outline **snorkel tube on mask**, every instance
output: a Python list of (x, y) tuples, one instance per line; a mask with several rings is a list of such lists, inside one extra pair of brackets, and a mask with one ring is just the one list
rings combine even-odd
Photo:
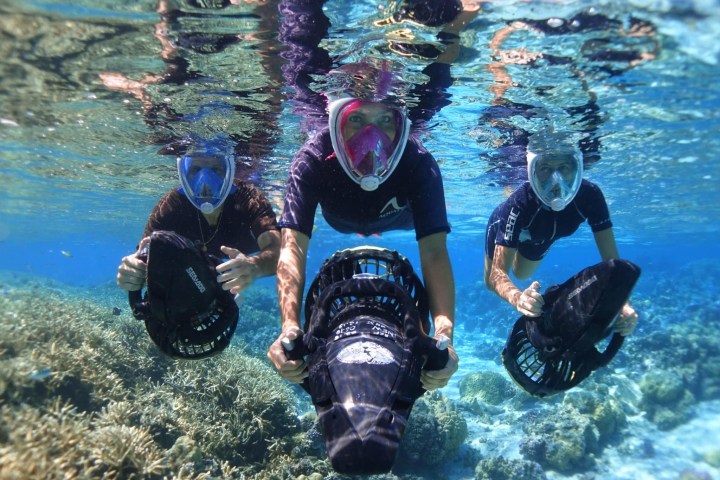
[(330, 73), (335, 86), (327, 95), (328, 99), (329, 129), (334, 152), (345, 173), (365, 191), (374, 191), (391, 175), (402, 157), (410, 131), (411, 122), (407, 117), (400, 84), (390, 61), (369, 58), (360, 62), (346, 65)]
[[(234, 188), (235, 164), (233, 157), (228, 155), (216, 148), (209, 148), (197, 153), (189, 153), (177, 159), (178, 173), (181, 185), (180, 191), (186, 195), (188, 199), (198, 210), (207, 215), (219, 208)], [(209, 147), (213, 147), (212, 142), (208, 142)]]
[(578, 147), (568, 141), (568, 137), (552, 132), (538, 132), (531, 137), (528, 145), (527, 160), (528, 181), (539, 200), (554, 211), (561, 211), (569, 205), (578, 193), (582, 181), (583, 169), (582, 155)]

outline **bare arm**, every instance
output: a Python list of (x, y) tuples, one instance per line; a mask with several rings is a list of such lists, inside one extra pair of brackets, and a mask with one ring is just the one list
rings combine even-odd
[(612, 227), (601, 231), (594, 232), (594, 238), (602, 260), (605, 261), (619, 258), (619, 255)]
[(493, 292), (512, 305), (515, 306), (522, 291), (518, 289), (514, 283), (510, 278), (509, 273), (515, 258), (517, 251), (516, 249), (499, 245), (496, 244), (489, 274), (486, 279), (486, 287)]
[(217, 280), (221, 283), (224, 290), (229, 290), (233, 293), (237, 293), (248, 287), (256, 278), (272, 275), (276, 273), (280, 247), (280, 233), (276, 230), (270, 230), (262, 233), (257, 240), (261, 250), (255, 255), (248, 256), (233, 248), (222, 246), (221, 251), (231, 259), (217, 266), (216, 269), (219, 274)]
[(301, 333), (300, 320), (302, 297), (305, 282), (307, 254), (309, 236), (292, 229), (284, 228), (281, 232), (281, 243), (280, 254), (277, 271), (277, 287), (281, 318), (281, 333), (268, 350), (268, 357), (282, 377), (294, 383), (299, 383), (309, 375), (304, 360), (288, 360), (283, 349), (283, 340), (296, 340)]
[(436, 336), (443, 334), (452, 340), (455, 308), (455, 287), (453, 274), (446, 243), (447, 234), (442, 232), (422, 238), (419, 242), (419, 248), (422, 272), (429, 298), (431, 314), (433, 318)]
[(445, 40), (446, 48), (437, 58), (435, 62), (451, 64), (457, 59), (460, 51), (460, 42), (459, 35), (462, 31), (477, 15), (480, 8), (479, 3), (474, 0), (462, 0), (462, 10), (454, 20), (443, 27), (442, 32), (455, 37)]
[(524, 315), (535, 317), (541, 315), (544, 301), (538, 290), (540, 286), (539, 282), (535, 281), (524, 291), (521, 291), (510, 278), (509, 273), (517, 254), (517, 249), (500, 245), (496, 245), (489, 273), (486, 277), (486, 284), (487, 288), (493, 291)]
[[(444, 231), (420, 239), (419, 248), (422, 272), (428, 294), (431, 313), (433, 318), (435, 339), (445, 334), (452, 342), (455, 312), (455, 287), (453, 274), (446, 243), (447, 235)], [(450, 378), (458, 368), (459, 359), (451, 343), (448, 347), (449, 358), (446, 365), (440, 370), (423, 370), (421, 374), (421, 381), (425, 389), (432, 390), (443, 387), (448, 383)]]
[(300, 327), (300, 313), (305, 282), (307, 253), (309, 242), (308, 236), (296, 230), (285, 228), (282, 231), (282, 241), (277, 272), (277, 287), (281, 318), (281, 327), (283, 331), (292, 327)]

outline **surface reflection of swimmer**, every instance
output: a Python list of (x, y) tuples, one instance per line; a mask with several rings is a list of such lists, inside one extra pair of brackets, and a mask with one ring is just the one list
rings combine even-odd
[[(237, 163), (238, 178), (249, 179), (257, 176), (262, 166), (260, 161), (270, 154), (277, 138), (273, 133), (280, 108), (280, 97), (272, 93), (275, 86), (281, 83), (281, 73), (269, 53), (278, 49), (275, 34), (278, 24), (275, 2), (258, 2), (251, 14), (218, 12), (236, 2), (224, 1), (210, 7), (195, 1), (185, 2), (189, 8), (180, 9), (173, 1), (160, 0), (156, 6), (161, 20), (155, 24), (154, 35), (161, 45), (161, 57), (165, 65), (165, 72), (161, 74), (147, 74), (136, 81), (119, 72), (104, 72), (99, 76), (107, 89), (128, 92), (142, 103), (145, 121), (153, 130), (153, 143), (161, 145), (160, 154), (179, 156), (190, 150), (198, 151), (198, 144), (216, 138), (225, 143), (224, 148), (232, 152)], [(198, 60), (196, 56), (213, 56), (218, 58), (216, 63), (222, 64), (221, 54), (233, 45), (244, 41), (251, 41), (257, 45), (258, 57), (268, 78), (268, 84), (259, 86), (254, 90), (231, 91), (214, 85), (233, 84), (232, 79), (221, 82), (197, 68), (210, 60)], [(193, 82), (208, 86), (196, 96), (202, 101), (195, 112), (179, 112), (174, 105), (188, 103), (179, 99), (175, 102), (155, 99), (153, 92), (146, 87), (153, 85), (177, 85), (187, 92)], [(251, 34), (225, 33), (212, 26), (214, 20), (229, 18), (248, 19), (259, 18), (257, 30)], [(243, 99), (254, 94), (262, 97), (262, 107), (251, 106)], [(243, 121), (242, 128), (226, 130), (226, 124), (234, 122), (233, 114)], [(209, 25), (206, 29), (197, 26)]]
[[(530, 137), (527, 160), (527, 174), (529, 179), (492, 213), (487, 226), (484, 277), (487, 288), (495, 292), (523, 315), (530, 317), (537, 317), (543, 314), (544, 300), (539, 291), (540, 285), (536, 280), (526, 290), (520, 290), (510, 278), (510, 270), (519, 279), (527, 279), (533, 274), (554, 242), (560, 238), (572, 235), (583, 222), (587, 221), (592, 230), (598, 250), (603, 261), (619, 258), (608, 207), (602, 192), (598, 186), (582, 178), (583, 166), (580, 151), (569, 136), (551, 132), (539, 132)], [(638, 315), (630, 305), (625, 304), (615, 325), (616, 331), (623, 335), (629, 335), (636, 326)]]
[[(450, 97), (447, 91), (454, 81), (449, 68), (458, 56), (460, 49), (459, 34), (477, 14), (479, 7), (474, 0), (424, 0), (398, 2), (392, 17), (376, 22), (377, 26), (398, 25), (408, 22), (429, 27), (442, 27), (437, 37), (443, 46), (442, 50), (431, 44), (387, 42), (389, 54), (396, 53), (432, 60), (421, 72), (427, 77), (427, 81), (414, 85), (407, 97), (414, 99), (408, 107), (407, 115), (417, 129), (424, 128), (427, 122), (443, 107), (450, 104)], [(327, 1), (308, 2), (296, 0), (281, 0), (280, 5), (281, 21), (279, 38), (286, 48), (280, 55), (287, 61), (283, 67), (286, 84), (290, 88), (289, 99), (293, 109), (302, 119), (304, 130), (311, 134), (327, 124), (327, 97), (318, 91), (316, 78), (325, 76), (336, 66), (340, 58), (348, 55), (331, 54), (321, 46), (322, 40), (327, 38), (332, 24), (322, 9)]]
[[(600, 160), (601, 138), (598, 131), (606, 118), (598, 105), (592, 82), (607, 79), (655, 58), (660, 50), (654, 26), (649, 22), (633, 17), (624, 22), (587, 10), (567, 19), (557, 18), (516, 20), (495, 32), (490, 43), (492, 60), (487, 67), (494, 79), (490, 89), (493, 95), (492, 105), (485, 110), (480, 119), (480, 125), (493, 127), (495, 140), (484, 156), (490, 165), (489, 171), (495, 183), (503, 185), (515, 185), (525, 179), (525, 155), (530, 132), (525, 124), (543, 121), (550, 109), (563, 110), (569, 119), (569, 128), (582, 133), (578, 144), (586, 167)], [(527, 35), (539, 36), (529, 43), (539, 44), (538, 48), (513, 47)], [(516, 101), (508, 94), (519, 83), (522, 88), (522, 101)], [(562, 50), (555, 39), (563, 35)], [(523, 68), (537, 72), (525, 72), (526, 77), (521, 77)], [(574, 38), (579, 42), (576, 48), (571, 48)], [(533, 94), (538, 98), (536, 102), (528, 101)], [(516, 73), (512, 77), (508, 67), (513, 67)], [(572, 91), (567, 85), (577, 85)], [(542, 39), (547, 39), (549, 43), (543, 44)], [(553, 83), (542, 81), (551, 78)]]
[[(391, 230), (414, 229), (418, 242), (423, 276), (428, 293), (436, 338), (443, 334), (452, 340), (455, 296), (453, 275), (446, 244), (447, 233), (451, 230), (447, 219), (441, 174), (436, 161), (410, 133), (411, 126), (405, 110), (401, 72), (393, 70), (389, 61), (369, 59), (362, 63), (345, 66), (333, 73), (342, 89), (331, 93), (335, 100), (329, 104), (329, 125), (308, 141), (295, 157), (290, 169), (283, 212), (281, 216), (282, 242), (280, 261), (278, 265), (278, 290), (282, 320), (282, 332), (267, 354), (280, 373), (288, 380), (299, 383), (309, 375), (303, 360), (288, 360), (282, 348), (282, 341), (298, 339), (300, 332), (300, 310), (304, 286), (307, 253), (318, 204), (329, 225), (339, 232), (371, 235)], [(426, 390), (444, 386), (457, 368), (457, 356), (450, 346), (450, 360), (442, 371), (423, 371), (422, 381)]]

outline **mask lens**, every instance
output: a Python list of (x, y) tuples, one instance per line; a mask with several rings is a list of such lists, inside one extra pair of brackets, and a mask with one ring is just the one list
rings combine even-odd
[(225, 158), (213, 156), (193, 156), (187, 155), (178, 161), (178, 167), (181, 183), (186, 194), (193, 204), (205, 213), (209, 213), (220, 205), (226, 198), (232, 186), (234, 173), (231, 160)]
[(340, 124), (341, 134), (352, 168), (359, 176), (376, 175), (381, 176), (388, 168), (388, 162), (397, 146), (396, 140), (401, 118), (399, 113), (382, 104), (368, 102), (357, 101), (349, 103), (343, 111)]
[(550, 206), (554, 210), (562, 209), (573, 199), (579, 188), (581, 177), (577, 159), (571, 156), (549, 156), (537, 159), (535, 166), (532, 177), (533, 186), (541, 201)]
[(366, 191), (373, 191), (391, 175), (402, 157), (409, 134), (410, 123), (406, 118), (403, 111), (382, 103), (365, 101), (354, 98), (343, 98), (331, 102), (328, 107), (330, 134), (334, 152), (341, 167), (349, 177)]

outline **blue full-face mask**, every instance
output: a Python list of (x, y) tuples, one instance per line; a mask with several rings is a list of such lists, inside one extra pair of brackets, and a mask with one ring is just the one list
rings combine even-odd
[(177, 159), (178, 172), (182, 190), (193, 205), (204, 214), (209, 214), (219, 208), (232, 190), (235, 171), (234, 161), (230, 157), (222, 156), (186, 155)]

